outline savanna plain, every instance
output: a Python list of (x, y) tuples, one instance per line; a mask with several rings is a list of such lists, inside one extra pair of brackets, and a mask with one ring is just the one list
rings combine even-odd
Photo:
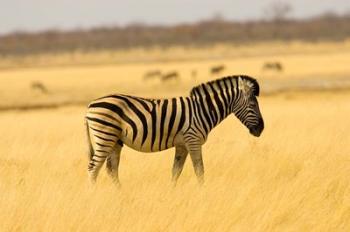
[[(0, 144), (0, 231), (350, 231), (350, 92), (346, 89), (333, 89), (308, 91), (298, 90), (270, 93), (263, 89), (259, 101), (261, 111), (265, 121), (265, 130), (259, 138), (251, 136), (246, 128), (232, 115), (212, 131), (203, 149), (205, 172), (205, 183), (202, 187), (197, 184), (190, 159), (186, 162), (184, 170), (175, 189), (171, 183), (171, 168), (174, 157), (174, 149), (162, 152), (145, 154), (123, 147), (119, 172), (122, 186), (117, 189), (102, 168), (96, 186), (91, 186), (87, 177), (87, 147), (84, 123), (84, 116), (88, 101), (105, 94), (117, 92), (149, 97), (164, 97), (186, 95), (193, 85), (219, 77), (208, 75), (208, 67), (222, 62), (227, 68), (221, 76), (244, 73), (256, 77), (263, 87), (275, 81), (285, 82), (308, 79), (317, 82), (336, 78), (340, 79), (350, 77), (348, 62), (350, 55), (349, 43), (339, 45), (266, 45), (250, 49), (256, 53), (247, 55), (248, 49), (241, 48), (242, 57), (228, 57), (217, 60), (154, 61), (150, 63), (105, 64), (80, 66), (17, 68), (0, 71), (1, 107), (6, 110), (0, 112), (1, 139)], [(156, 68), (179, 71), (181, 79), (163, 83), (155, 80), (145, 81), (142, 76), (145, 72)], [(283, 72), (260, 70), (265, 60), (279, 60), (284, 66)], [(264, 57), (255, 52), (265, 49), (270, 50), (266, 47), (288, 46)], [(31, 87), (32, 81), (44, 83), (47, 89), (45, 93)], [(44, 105), (48, 108), (20, 110), (22, 105), (33, 106), (37, 104)], [(199, 71), (195, 78), (189, 75), (194, 68)]]

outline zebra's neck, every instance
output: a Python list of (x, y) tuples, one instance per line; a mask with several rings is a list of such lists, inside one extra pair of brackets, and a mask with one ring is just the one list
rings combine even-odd
[(194, 107), (194, 113), (202, 126), (207, 133), (217, 125), (229, 115), (231, 114), (233, 109), (232, 104), (235, 100), (235, 96), (233, 96), (233, 92), (231, 88), (234, 85), (227, 85), (223, 83), (206, 83), (208, 84), (203, 84), (193, 89), (191, 93), (191, 97)]

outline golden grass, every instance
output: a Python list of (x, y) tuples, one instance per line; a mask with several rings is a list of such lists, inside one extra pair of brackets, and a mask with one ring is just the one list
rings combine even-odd
[(69, 107), (56, 110), (43, 110), (23, 113), (9, 112), (0, 114), (0, 124), (2, 135), (0, 142), (0, 231), (7, 231), (350, 231), (350, 225), (350, 120), (350, 93), (343, 92), (338, 94), (296, 94), (260, 98), (261, 111), (267, 124), (261, 138), (255, 138), (232, 116), (213, 131), (204, 147), (204, 156), (206, 181), (203, 187), (198, 187), (191, 164), (188, 159), (178, 185), (174, 190), (170, 185), (170, 176), (174, 150), (153, 154), (142, 154), (126, 148), (122, 152), (120, 171), (122, 186), (120, 190), (114, 187), (103, 169), (95, 188), (89, 187), (86, 170), (87, 158), (83, 119), (85, 107)]
[[(111, 182), (103, 168), (95, 188), (89, 185), (87, 175), (87, 147), (84, 128), (85, 107), (66, 107), (57, 109), (20, 112), (19, 111), (0, 112), (0, 126), (2, 134), (0, 142), (0, 231), (336, 231), (350, 231), (350, 120), (350, 91), (334, 92), (290, 93), (267, 97), (263, 95), (259, 100), (266, 127), (260, 138), (252, 137), (244, 127), (232, 116), (213, 131), (203, 149), (206, 181), (204, 186), (199, 188), (189, 159), (176, 189), (172, 188), (170, 177), (174, 150), (153, 154), (143, 154), (124, 147), (122, 154), (120, 172), (122, 187), (119, 191)], [(342, 43), (307, 44), (295, 42), (237, 46), (219, 45), (202, 50), (173, 48), (164, 51), (157, 49), (146, 51), (137, 49), (126, 52), (106, 52), (90, 54), (68, 54), (60, 56), (24, 57), (21, 64), (58, 65), (91, 63), (104, 65), (96, 66), (79, 66), (1, 70), (0, 75), (0, 107), (44, 103), (85, 102), (102, 95), (115, 92), (154, 97), (164, 97), (187, 94), (193, 85), (215, 78), (208, 73), (210, 66), (224, 63), (228, 68), (220, 75), (247, 74), (256, 77), (262, 83), (269, 81), (314, 80), (344, 77), (350, 74), (350, 42)], [(163, 72), (175, 70), (180, 71), (181, 81), (163, 83), (155, 81), (144, 82), (142, 78), (146, 71), (160, 68)], [(285, 68), (282, 73), (260, 70), (265, 61), (281, 61)], [(32, 81), (42, 82), (50, 93), (44, 94), (30, 88)], [(0, 67), (15, 66), (18, 60), (0, 59)], [(136, 57), (141, 60), (152, 59), (165, 62), (137, 63), (127, 63)], [(197, 78), (191, 78), (190, 72), (195, 68), (198, 72)], [(111, 63), (111, 57), (118, 65)]]

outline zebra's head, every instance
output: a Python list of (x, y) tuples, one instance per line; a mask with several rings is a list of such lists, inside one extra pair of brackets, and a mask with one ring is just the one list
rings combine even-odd
[(232, 107), (233, 107), (233, 111), (237, 117), (249, 130), (251, 134), (258, 137), (262, 132), (264, 128), (264, 122), (262, 116), (260, 112), (259, 106), (257, 98), (259, 95), (259, 86), (258, 82), (254, 79), (250, 77), (246, 76), (238, 76), (237, 82), (238, 92), (236, 96), (236, 100)]

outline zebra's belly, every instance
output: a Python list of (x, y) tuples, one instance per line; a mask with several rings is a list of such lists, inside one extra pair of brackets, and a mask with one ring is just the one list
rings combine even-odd
[(134, 150), (141, 152), (149, 153), (162, 151), (165, 150), (172, 148), (173, 146), (166, 147), (162, 147), (160, 150), (159, 147), (157, 147), (153, 146), (153, 147), (149, 144), (144, 144), (141, 146), (140, 144), (136, 144), (131, 141), (127, 139), (126, 140), (122, 140), (125, 145), (133, 149)]
[(157, 152), (165, 150), (172, 148), (176, 145), (183, 144), (183, 139), (181, 135), (176, 135), (178, 136), (169, 136), (169, 139), (158, 139), (160, 138), (155, 139), (153, 143), (151, 139), (147, 139), (143, 142), (139, 139), (133, 140), (133, 138), (126, 137), (122, 138), (121, 139), (125, 145), (131, 148), (136, 151), (149, 153), (153, 152)]

